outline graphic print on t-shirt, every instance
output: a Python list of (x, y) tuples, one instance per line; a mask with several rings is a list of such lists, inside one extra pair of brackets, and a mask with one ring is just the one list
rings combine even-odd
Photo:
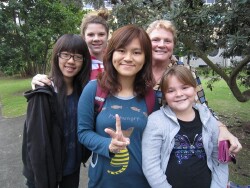
[[(108, 170), (107, 172), (110, 174), (115, 175), (119, 174), (123, 172), (127, 169), (129, 162), (129, 153), (127, 147), (123, 150), (120, 150), (120, 152), (115, 154), (115, 155), (111, 160), (110, 165), (119, 169), (115, 171)], [(132, 128), (130, 128), (126, 130), (122, 130), (122, 132), (124, 136), (129, 138), (132, 133), (134, 129), (134, 128), (130, 127)]]
[(182, 164), (182, 160), (188, 160), (191, 156), (196, 155), (199, 159), (203, 158), (204, 160), (206, 157), (206, 155), (203, 146), (202, 138), (202, 134), (196, 134), (196, 136), (195, 136), (192, 144), (189, 139), (186, 135), (182, 135), (178, 134), (175, 137), (175, 145), (173, 151), (178, 160), (177, 159), (178, 164)]

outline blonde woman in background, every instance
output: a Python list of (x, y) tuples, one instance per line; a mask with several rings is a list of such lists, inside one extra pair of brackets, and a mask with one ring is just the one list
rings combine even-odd
[[(161, 103), (162, 92), (160, 90), (159, 84), (164, 72), (170, 67), (178, 62), (173, 54), (174, 50), (177, 40), (177, 33), (176, 29), (174, 25), (171, 21), (165, 20), (156, 20), (149, 25), (146, 31), (151, 39), (152, 47), (152, 68), (153, 76), (155, 80), (155, 88), (159, 102)], [(219, 136), (219, 140), (229, 140), (231, 144), (230, 151), (234, 154), (238, 153), (242, 148), (241, 144), (236, 137), (229, 132), (225, 125), (218, 121), (220, 131)], [(191, 69), (192, 73), (195, 78), (197, 85), (196, 91), (197, 91), (196, 101), (204, 105), (208, 104), (207, 103), (204, 92), (202, 88), (200, 80), (198, 76), (197, 77), (194, 68), (188, 67)]]

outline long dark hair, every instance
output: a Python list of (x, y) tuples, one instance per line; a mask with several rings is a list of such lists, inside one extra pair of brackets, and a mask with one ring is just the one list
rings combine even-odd
[(111, 38), (109, 41), (106, 53), (104, 56), (104, 73), (97, 78), (103, 88), (111, 93), (116, 93), (121, 89), (121, 85), (118, 81), (118, 76), (117, 71), (114, 67), (112, 61), (112, 57), (115, 50), (122, 48), (126, 46), (134, 39), (138, 39), (140, 43), (141, 47), (144, 52), (145, 56), (145, 63), (142, 68), (137, 74), (134, 83), (134, 92), (140, 97), (144, 97), (148, 89), (153, 86), (152, 65), (152, 48), (150, 39), (145, 31), (141, 28), (137, 26), (133, 25), (127, 25), (120, 28), (113, 33)]
[(90, 77), (91, 69), (91, 59), (89, 51), (86, 43), (80, 35), (72, 34), (63, 34), (57, 41), (54, 46), (52, 54), (51, 65), (51, 75), (50, 75), (58, 91), (58, 102), (60, 103), (64, 101), (64, 103), (67, 95), (67, 93), (66, 84), (65, 84), (63, 75), (59, 67), (59, 60), (58, 53), (65, 51), (72, 53), (75, 53), (80, 54), (84, 57), (82, 68), (74, 78), (73, 83), (73, 89), (74, 91), (78, 96), (79, 97), (81, 93), (83, 88), (88, 82)]

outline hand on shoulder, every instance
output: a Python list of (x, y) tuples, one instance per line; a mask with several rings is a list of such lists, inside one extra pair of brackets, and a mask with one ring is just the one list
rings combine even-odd
[(51, 85), (51, 81), (48, 77), (47, 75), (43, 74), (38, 74), (33, 77), (31, 82), (31, 86), (33, 90), (35, 89), (35, 85), (43, 86), (47, 85)]

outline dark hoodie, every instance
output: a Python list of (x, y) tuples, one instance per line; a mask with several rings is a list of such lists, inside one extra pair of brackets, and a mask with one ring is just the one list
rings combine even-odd
[(28, 103), (26, 120), (24, 124), (23, 140), (22, 151), (22, 158), (24, 166), (23, 171), (24, 176), (30, 181), (34, 183), (36, 188), (52, 188), (56, 187), (56, 184), (61, 181), (62, 177), (62, 172), (64, 157), (65, 156), (62, 124), (57, 117), (64, 117), (57, 113), (56, 95), (53, 88), (54, 87), (46, 86), (44, 87), (39, 87), (34, 90), (31, 90), (24, 93), (24, 95), (27, 99)]

